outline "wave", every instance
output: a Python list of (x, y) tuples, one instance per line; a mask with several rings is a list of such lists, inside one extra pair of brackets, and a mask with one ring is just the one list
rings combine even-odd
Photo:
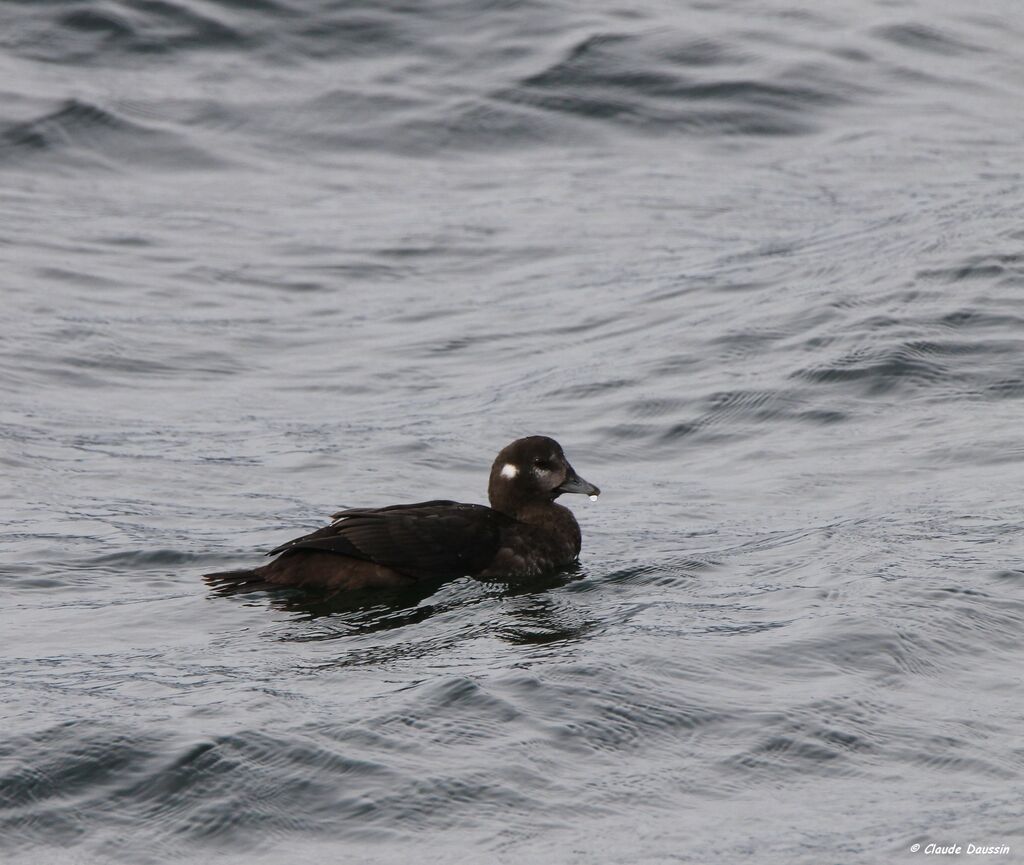
[(179, 171), (223, 167), (226, 162), (194, 144), (183, 133), (157, 128), (132, 120), (92, 103), (70, 98), (56, 108), (34, 119), (11, 124), (0, 129), (0, 163), (23, 163), (44, 158), (62, 165), (120, 172), (126, 167)]

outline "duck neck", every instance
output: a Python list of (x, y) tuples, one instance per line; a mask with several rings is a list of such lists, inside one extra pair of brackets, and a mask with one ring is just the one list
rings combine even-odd
[(564, 526), (569, 527), (577, 526), (574, 516), (568, 508), (553, 501), (533, 502), (521, 505), (512, 515), (517, 521), (527, 524), (553, 528)]
[(495, 483), (492, 478), (488, 496), (491, 508), (523, 522), (530, 522), (542, 517), (545, 513), (549, 514), (553, 510), (566, 510), (559, 505), (556, 505), (553, 500), (539, 500), (534, 496), (526, 497), (515, 494), (515, 490), (500, 482)]

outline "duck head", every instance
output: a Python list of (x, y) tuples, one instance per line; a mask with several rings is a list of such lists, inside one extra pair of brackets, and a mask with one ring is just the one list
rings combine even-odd
[(514, 441), (503, 449), (494, 461), (490, 474), (488, 493), (492, 508), (513, 515), (523, 506), (553, 501), (562, 493), (578, 493), (594, 497), (600, 494), (599, 488), (581, 478), (571, 466), (558, 442), (546, 436), (531, 436)]

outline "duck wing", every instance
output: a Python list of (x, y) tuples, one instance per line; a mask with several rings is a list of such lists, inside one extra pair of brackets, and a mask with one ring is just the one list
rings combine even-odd
[(487, 506), (440, 500), (372, 509), (345, 509), (334, 515), (332, 524), (275, 548), (267, 555), (286, 554), (306, 550), (329, 552), (374, 562), (419, 579), (478, 573), (490, 563), (500, 547), (501, 529), (515, 521)]

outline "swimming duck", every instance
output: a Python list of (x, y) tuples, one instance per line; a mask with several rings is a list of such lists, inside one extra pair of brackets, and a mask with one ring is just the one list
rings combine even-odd
[(596, 498), (601, 490), (578, 476), (557, 441), (543, 435), (518, 439), (501, 450), (491, 467), (488, 489), (490, 507), (443, 500), (380, 507), (342, 510), (332, 516), (332, 524), (279, 546), (267, 553), (278, 557), (261, 567), (205, 575), (208, 581), (217, 585), (263, 584), (273, 586), (312, 587), (343, 591), (368, 588), (409, 586), (423, 580), (469, 575), (482, 578), (531, 577), (564, 567), (576, 560), (581, 548), (581, 531), (571, 511), (554, 501), (563, 493), (580, 493)]

